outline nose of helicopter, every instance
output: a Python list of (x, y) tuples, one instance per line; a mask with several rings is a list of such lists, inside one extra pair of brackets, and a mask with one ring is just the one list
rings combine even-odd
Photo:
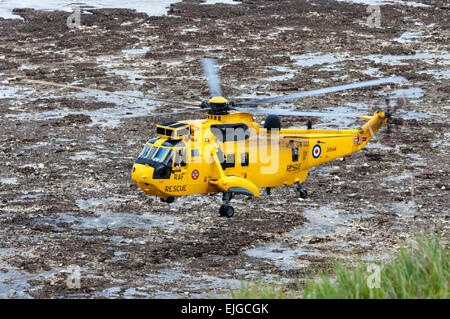
[(154, 168), (147, 165), (139, 164), (134, 164), (132, 169), (132, 173), (131, 176), (134, 183), (136, 184), (143, 190), (147, 193), (151, 192), (151, 188), (152, 188), (151, 182), (153, 178)]

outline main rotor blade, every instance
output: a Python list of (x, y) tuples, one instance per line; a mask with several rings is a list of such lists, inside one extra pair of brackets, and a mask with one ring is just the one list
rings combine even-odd
[(288, 95), (262, 99), (258, 100), (239, 102), (234, 103), (237, 105), (252, 105), (265, 104), (293, 99), (302, 98), (317, 95), (336, 92), (341, 91), (355, 89), (365, 87), (397, 82), (406, 81), (405, 77), (393, 77), (367, 81), (337, 86), (296, 93)]
[(40, 80), (22, 79), (21, 81), (23, 82), (44, 85), (49, 85), (58, 87), (74, 89), (78, 90), (98, 93), (107, 94), (111, 94), (119, 96), (130, 97), (138, 99), (167, 103), (175, 104), (185, 106), (200, 106), (200, 104), (182, 101), (177, 101), (161, 99), (149, 97), (132, 95), (126, 94), (124, 93), (114, 92), (103, 90), (88, 88), (81, 87), (77, 86), (61, 84), (53, 82), (44, 81)]
[(281, 110), (276, 110), (268, 108), (269, 109), (251, 108), (245, 108), (235, 107), (234, 109), (240, 112), (255, 114), (269, 114), (285, 116), (290, 116), (313, 117), (320, 117), (343, 118), (353, 118), (358, 116), (362, 114), (353, 114), (349, 113), (343, 114), (332, 113), (314, 112), (291, 111)]
[(222, 93), (220, 83), (220, 79), (217, 70), (217, 61), (216, 59), (208, 58), (201, 58), (200, 61), (206, 80), (207, 80), (211, 96), (212, 97), (222, 97)]

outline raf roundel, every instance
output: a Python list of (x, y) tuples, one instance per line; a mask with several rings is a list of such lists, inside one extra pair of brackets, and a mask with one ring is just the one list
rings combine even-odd
[(199, 176), (199, 172), (198, 170), (194, 170), (194, 172), (193, 170), (191, 176), (193, 180), (197, 180)]
[(321, 147), (319, 145), (315, 145), (312, 150), (312, 154), (314, 158), (318, 158), (321, 154)]

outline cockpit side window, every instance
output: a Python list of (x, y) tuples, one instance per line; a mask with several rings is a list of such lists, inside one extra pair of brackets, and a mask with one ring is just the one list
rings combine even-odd
[(157, 151), (154, 157), (153, 156), (153, 161), (160, 162), (162, 162), (166, 156), (168, 154), (169, 150), (168, 148), (164, 148), (160, 147)]
[(165, 158), (164, 157), (163, 164), (167, 166), (172, 166), (173, 149), (169, 149), (169, 151)]
[(145, 158), (152, 146), (147, 144), (146, 144), (144, 148), (140, 154), (138, 158)]

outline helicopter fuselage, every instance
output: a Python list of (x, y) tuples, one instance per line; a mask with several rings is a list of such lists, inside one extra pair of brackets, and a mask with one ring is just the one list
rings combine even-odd
[(283, 129), (278, 130), (261, 128), (253, 120), (253, 115), (238, 112), (221, 115), (208, 115), (207, 120), (196, 120), (167, 123), (157, 127), (157, 138), (149, 141), (133, 166), (132, 179), (145, 193), (165, 199), (194, 194), (204, 194), (222, 192), (233, 192), (258, 197), (260, 188), (270, 188), (304, 182), (310, 168), (357, 151), (366, 145), (369, 141), (386, 122), (387, 118), (383, 112), (377, 112), (371, 117), (361, 116), (369, 121), (358, 130)]

